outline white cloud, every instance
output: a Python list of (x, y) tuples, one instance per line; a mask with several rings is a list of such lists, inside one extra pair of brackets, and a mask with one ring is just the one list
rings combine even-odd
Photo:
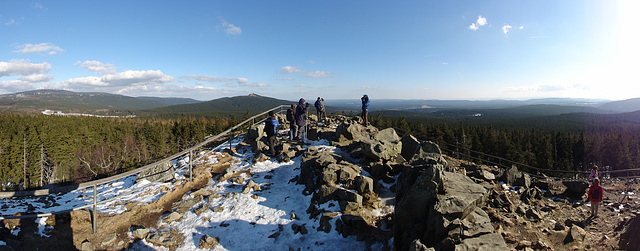
[(41, 43), (39, 44), (27, 44), (15, 46), (18, 50), (13, 52), (22, 53), (45, 53), (51, 55), (57, 54), (59, 52), (65, 51), (64, 50), (57, 46), (53, 44), (49, 43)]
[(128, 70), (123, 72), (112, 74), (106, 75), (101, 78), (102, 82), (108, 83), (112, 86), (141, 85), (144, 84), (158, 84), (175, 81), (173, 77), (164, 74), (159, 70), (154, 70), (138, 71)]
[(91, 61), (87, 60), (89, 61), (81, 62), (79, 61), (75, 64), (80, 66), (88, 69), (88, 70), (102, 74), (111, 74), (116, 73), (116, 69), (117, 69), (114, 65), (106, 63), (102, 63), (98, 61)]
[(487, 24), (487, 22), (486, 18), (485, 18), (480, 15), (479, 14), (477, 21), (469, 26), (469, 29), (474, 30), (474, 31), (479, 29), (481, 25), (482, 26), (483, 26)]
[(19, 80), (9, 80), (7, 81), (0, 81), (0, 94), (3, 94), (12, 93), (24, 91), (36, 89), (32, 83)]
[(524, 28), (524, 26), (521, 26), (517, 29), (523, 30)]
[(223, 19), (222, 22), (222, 26), (224, 30), (225, 33), (232, 35), (238, 35), (242, 34), (242, 29), (230, 23)]
[(0, 77), (4, 76), (19, 75), (24, 75), (41, 74), (47, 72), (51, 69), (51, 65), (47, 62), (36, 64), (32, 63), (28, 60), (24, 59), (18, 60), (14, 59), (9, 62), (0, 62)]
[(92, 76), (88, 76), (90, 77), (85, 77), (73, 78), (60, 83), (61, 86), (69, 88), (78, 88), (83, 89), (89, 86), (98, 87), (105, 87), (109, 86), (109, 84), (105, 82), (102, 81), (100, 77)]
[(39, 3), (35, 3), (33, 6), (34, 8), (41, 9), (46, 9), (43, 5)]
[(308, 77), (317, 78), (326, 78), (331, 77), (331, 74), (327, 72), (321, 71), (317, 71), (313, 72), (309, 72), (305, 75)]
[(508, 25), (504, 25), (502, 28), (503, 33), (506, 34), (507, 34), (512, 27), (513, 26), (511, 26), (507, 24)]
[(19, 79), (27, 82), (36, 83), (43, 82), (47, 82), (53, 79), (53, 76), (51, 75), (37, 74), (32, 74), (34, 75), (21, 76), (17, 78)]
[(295, 87), (306, 87), (306, 84), (297, 84), (295, 85), (293, 86)]
[(479, 26), (483, 26), (487, 24), (487, 22), (486, 18), (484, 18), (480, 15), (477, 20), (476, 22)]
[(448, 65), (448, 63), (447, 62), (443, 62), (442, 65)]
[(282, 66), (282, 71), (286, 72), (287, 73), (303, 72), (305, 71), (297, 67), (291, 66), (284, 66), (283, 68)]
[(238, 78), (237, 80), (238, 86), (245, 87), (265, 87), (269, 85), (262, 83), (250, 83), (248, 79), (246, 78)]

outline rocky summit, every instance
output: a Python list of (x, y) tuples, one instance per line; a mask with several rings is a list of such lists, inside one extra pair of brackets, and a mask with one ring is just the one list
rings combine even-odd
[[(168, 175), (154, 202), (136, 203), (120, 202), (128, 207), (123, 214), (98, 214), (99, 225), (105, 227), (92, 234), (90, 213), (84, 209), (71, 213), (69, 221), (75, 248), (84, 250), (129, 248), (136, 249), (160, 248), (177, 249), (292, 249), (453, 250), (640, 250), (640, 200), (637, 194), (640, 183), (635, 179), (620, 180), (614, 179), (603, 180), (604, 194), (598, 217), (590, 217), (586, 193), (590, 184), (584, 179), (563, 180), (526, 172), (515, 166), (503, 169), (453, 158), (443, 153), (436, 143), (419, 139), (411, 135), (399, 135), (391, 128), (381, 130), (373, 126), (363, 126), (359, 117), (333, 116), (320, 123), (311, 115), (307, 141), (286, 141), (287, 124), (282, 116), (277, 116), (283, 127), (276, 148), (277, 156), (269, 157), (263, 125), (259, 124), (250, 127), (240, 143), (220, 151), (201, 152), (197, 158), (193, 181), (177, 180), (178, 175)], [(3, 234), (20, 227), (20, 221), (4, 220)], [(13, 237), (7, 241), (20, 248)]]

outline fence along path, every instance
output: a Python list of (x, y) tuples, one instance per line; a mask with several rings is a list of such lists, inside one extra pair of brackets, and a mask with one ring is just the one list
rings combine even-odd
[[(213, 142), (227, 138), (231, 145), (231, 140), (235, 137), (234, 132), (239, 128), (241, 128), (249, 123), (255, 124), (256, 120), (264, 116), (271, 111), (276, 111), (280, 114), (289, 105), (280, 105), (245, 120), (231, 128), (215, 136), (206, 138), (204, 141), (190, 148), (155, 162), (133, 170), (98, 180), (91, 181), (67, 186), (59, 188), (21, 191), (4, 192), (0, 192), (0, 200), (3, 198), (32, 196), (42, 196), (54, 193), (61, 193), (93, 187), (94, 195), (94, 203), (76, 207), (72, 209), (60, 211), (18, 216), (0, 215), (0, 220), (5, 219), (29, 218), (42, 217), (63, 213), (86, 208), (93, 206), (95, 211), (96, 203), (96, 186), (112, 182), (129, 176), (136, 175), (142, 172), (186, 155), (192, 156), (193, 151), (197, 150)], [(190, 174), (193, 161), (190, 157), (189, 162)], [(114, 197), (100, 202), (104, 203), (118, 198)], [(126, 195), (126, 193), (118, 196), (119, 197)], [(262, 122), (262, 119), (257, 122)]]

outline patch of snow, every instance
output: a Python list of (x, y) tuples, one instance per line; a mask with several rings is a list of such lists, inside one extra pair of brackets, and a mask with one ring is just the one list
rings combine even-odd
[(48, 226), (46, 222), (48, 218), (49, 217), (40, 217), (42, 218), (37, 218), (35, 221), (37, 225), (38, 230), (39, 231), (35, 233), (39, 235), (42, 237), (46, 237), (46, 238), (50, 237), (49, 232), (53, 230), (53, 228), (52, 226)]

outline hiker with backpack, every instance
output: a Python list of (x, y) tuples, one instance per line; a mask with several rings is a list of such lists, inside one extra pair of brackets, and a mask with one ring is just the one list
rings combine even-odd
[(273, 111), (269, 111), (267, 119), (265, 121), (265, 128), (264, 128), (267, 135), (267, 139), (269, 148), (269, 152), (271, 158), (276, 156), (275, 147), (277, 132), (277, 127), (279, 123), (277, 119), (275, 118), (274, 113)]
[(588, 192), (588, 197), (591, 203), (591, 216), (593, 217), (597, 217), (599, 203), (601, 202), (603, 195), (603, 189), (600, 185), (599, 179), (596, 177), (597, 178), (593, 179), (593, 183)]
[(292, 141), (296, 139), (298, 134), (298, 127), (296, 123), (295, 115), (296, 109), (296, 104), (291, 104), (291, 108), (287, 109), (286, 116), (286, 118), (289, 123), (290, 128), (289, 135), (289, 140)]

